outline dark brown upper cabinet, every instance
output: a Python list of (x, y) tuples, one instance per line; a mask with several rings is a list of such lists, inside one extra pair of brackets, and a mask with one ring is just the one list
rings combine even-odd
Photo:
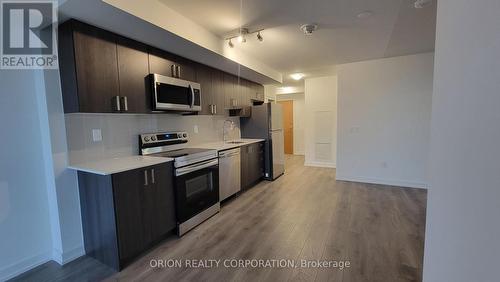
[(119, 88), (120, 96), (127, 100), (127, 109), (121, 109), (124, 111), (132, 113), (146, 113), (151, 112), (151, 107), (152, 103), (151, 98), (151, 85), (149, 77), (148, 48), (147, 46), (132, 40), (120, 37), (117, 40), (118, 75), (119, 79)]
[(224, 98), (225, 102), (224, 104), (225, 108), (230, 108), (238, 105), (240, 101), (237, 91), (237, 77), (227, 73), (223, 73), (223, 86)]
[(119, 105), (119, 86), (117, 57), (116, 38), (112, 33), (96, 28), (87, 25), (76, 21), (70, 20), (59, 27), (59, 47), (61, 80), (65, 112), (91, 112), (106, 113), (118, 111)]
[(201, 97), (202, 110), (198, 113), (201, 115), (212, 115), (214, 111), (212, 99), (213, 93), (212, 82), (212, 78), (210, 68), (204, 65), (199, 64), (196, 69), (197, 75), (197, 81), (200, 85), (201, 89)]
[(252, 89), (255, 97), (254, 99), (258, 101), (264, 101), (264, 86), (261, 85), (256, 83), (252, 83)]
[(187, 60), (169, 53), (156, 49), (151, 49), (149, 55), (150, 73), (160, 74), (166, 76), (172, 77), (176, 77), (185, 80), (192, 81), (196, 81), (196, 71), (193, 63)]
[(223, 72), (198, 63), (196, 70), (197, 78), (198, 82), (201, 86), (202, 100), (202, 111), (199, 112), (200, 115), (225, 115), (225, 102), (224, 79), (223, 81), (224, 74)]
[(61, 82), (63, 94), (64, 109), (66, 113), (82, 112), (95, 113), (152, 113), (152, 101), (150, 73), (154, 73), (200, 83), (202, 90), (202, 111), (198, 114), (207, 115), (225, 115), (227, 108), (248, 106), (252, 104), (252, 99), (263, 100), (263, 86), (255, 83), (204, 65), (193, 62), (187, 59), (138, 42), (87, 24), (72, 19), (59, 26), (59, 58)]
[(224, 115), (226, 114), (225, 107), (225, 102), (224, 79), (224, 73), (221, 71), (214, 69), (212, 69), (212, 104), (214, 105), (215, 109), (214, 115)]

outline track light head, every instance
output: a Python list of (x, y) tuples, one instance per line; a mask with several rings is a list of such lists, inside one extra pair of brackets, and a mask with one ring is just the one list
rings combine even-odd
[(257, 34), (257, 38), (261, 43), (263, 40), (263, 38), (261, 34), (260, 35), (260, 30)]
[(231, 39), (229, 39), (228, 44), (228, 45), (230, 48), (234, 48), (234, 44), (232, 43)]
[(243, 34), (240, 34), (237, 38), (238, 42), (241, 43), (245, 43), (246, 41), (246, 39)]

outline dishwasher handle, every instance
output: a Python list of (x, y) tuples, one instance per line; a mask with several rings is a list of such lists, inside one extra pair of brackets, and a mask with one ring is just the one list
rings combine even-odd
[(219, 154), (219, 158), (226, 158), (234, 156), (239, 156), (240, 154), (240, 148), (236, 148), (238, 149), (233, 149), (220, 152)]

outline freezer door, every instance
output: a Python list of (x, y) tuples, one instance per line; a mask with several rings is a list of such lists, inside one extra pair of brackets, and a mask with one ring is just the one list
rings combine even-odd
[(270, 114), (271, 115), (270, 120), (271, 124), (270, 125), (270, 129), (271, 131), (276, 130), (283, 129), (283, 120), (282, 107), (280, 104), (274, 103), (270, 103), (270, 109), (271, 107)]
[(273, 173), (272, 178), (275, 179), (284, 173), (285, 164), (284, 141), (283, 130), (275, 130), (271, 131), (272, 155), (272, 161)]

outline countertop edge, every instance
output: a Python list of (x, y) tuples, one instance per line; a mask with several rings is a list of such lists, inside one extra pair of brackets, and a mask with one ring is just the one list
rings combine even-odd
[[(171, 158), (159, 157), (154, 157), (154, 159), (148, 160), (147, 163), (143, 163), (139, 160), (136, 161), (138, 163), (125, 166), (118, 168), (102, 169), (92, 168), (91, 165), (83, 163), (73, 164), (68, 164), (67, 168), (72, 170), (90, 173), (105, 176), (123, 172), (142, 168), (155, 165), (173, 161), (175, 159)], [(120, 161), (120, 159), (114, 159), (114, 161)], [(103, 162), (110, 160), (101, 160)]]
[(264, 142), (267, 140), (265, 139), (246, 139), (249, 140), (249, 141), (245, 141), (245, 140), (245, 139), (241, 139), (237, 141), (244, 141), (245, 143), (234, 144), (228, 143), (223, 143), (217, 144), (219, 143), (208, 143), (200, 144), (192, 146), (194, 149), (194, 147), (199, 148), (203, 148), (217, 150), (218, 152), (232, 149), (237, 148), (256, 143)]

